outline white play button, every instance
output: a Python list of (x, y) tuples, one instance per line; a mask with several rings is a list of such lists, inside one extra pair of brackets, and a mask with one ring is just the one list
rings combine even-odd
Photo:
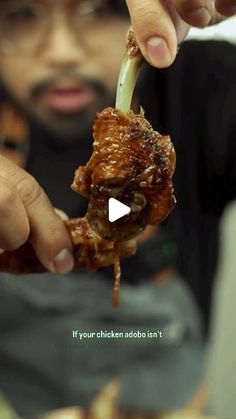
[(108, 218), (110, 222), (113, 222), (117, 220), (130, 213), (131, 210), (128, 206), (113, 198), (110, 198), (108, 204)]

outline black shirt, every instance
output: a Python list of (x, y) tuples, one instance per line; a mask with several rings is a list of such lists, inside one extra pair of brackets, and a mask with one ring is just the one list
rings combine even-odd
[(46, 133), (40, 127), (33, 125), (31, 131), (30, 152), (26, 170), (35, 177), (49, 197), (54, 207), (61, 209), (71, 218), (85, 215), (87, 204), (87, 200), (79, 194), (74, 192), (70, 187), (73, 181), (75, 172), (78, 167), (87, 163), (92, 152), (92, 127), (91, 130), (91, 136), (82, 140), (76, 144), (66, 144), (62, 145), (56, 142)]
[[(192, 288), (194, 294), (202, 308), (204, 315), (208, 319), (212, 287), (217, 262), (218, 246), (218, 230), (219, 220), (226, 203), (236, 196), (236, 73), (236, 47), (226, 42), (203, 41), (189, 41), (182, 46), (175, 62), (169, 69), (157, 70), (150, 67), (145, 69), (138, 88), (139, 102), (146, 112), (146, 117), (161, 134), (170, 134), (176, 150), (177, 164), (174, 180), (177, 205), (165, 224), (168, 230), (168, 241), (170, 234), (176, 238), (178, 249), (178, 268)], [(62, 209), (71, 217), (85, 215), (87, 203), (84, 198), (70, 190), (69, 186), (72, 182), (75, 169), (81, 164), (86, 164), (92, 149), (92, 137), (72, 147), (56, 147), (40, 130), (33, 128), (32, 141), (28, 170), (38, 180), (49, 196), (54, 206)], [(139, 280), (141, 270), (129, 270), (129, 262), (127, 259), (122, 268), (126, 271), (126, 279), (135, 282)], [(156, 241), (156, 253), (160, 252), (160, 248)]]
[(170, 134), (175, 147), (177, 158), (177, 163), (174, 181), (177, 205), (165, 224), (174, 232), (177, 239), (179, 254), (178, 267), (190, 285), (207, 318), (208, 318), (213, 280), (217, 264), (218, 244), (218, 232), (219, 220), (226, 204), (236, 196), (236, 47), (226, 42), (204, 41), (189, 41), (182, 46), (175, 62), (170, 68), (163, 70), (157, 70), (149, 67), (145, 70), (143, 79), (139, 86), (141, 103), (146, 112), (146, 116), (156, 129), (163, 134)]

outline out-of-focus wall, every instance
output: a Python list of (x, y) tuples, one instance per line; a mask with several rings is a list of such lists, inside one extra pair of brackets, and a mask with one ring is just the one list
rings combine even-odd
[(189, 33), (187, 40), (199, 39), (202, 40), (223, 40), (236, 44), (236, 16), (233, 16), (225, 21), (213, 26), (206, 28), (202, 29), (192, 28)]
[(212, 388), (210, 400), (211, 411), (215, 414), (228, 419), (235, 419), (236, 415), (236, 324), (235, 320), (236, 316), (236, 306), (235, 302), (236, 290), (236, 265), (235, 261), (236, 249), (236, 200), (233, 203), (229, 204), (225, 211), (222, 219), (220, 231), (221, 235), (221, 253), (216, 281), (212, 318), (212, 326), (211, 339), (209, 347), (208, 379)]

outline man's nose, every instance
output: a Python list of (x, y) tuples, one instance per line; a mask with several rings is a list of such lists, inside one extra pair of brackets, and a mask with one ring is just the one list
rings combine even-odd
[(86, 48), (82, 39), (76, 37), (76, 35), (66, 22), (59, 21), (51, 29), (50, 34), (49, 34), (41, 51), (41, 56), (46, 62), (48, 66), (55, 67), (74, 67), (82, 63), (87, 57), (87, 53)]

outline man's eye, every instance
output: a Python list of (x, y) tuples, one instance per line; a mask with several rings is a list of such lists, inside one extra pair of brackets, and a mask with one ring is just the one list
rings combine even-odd
[(16, 21), (20, 21), (23, 20), (27, 22), (27, 21), (31, 21), (38, 18), (38, 12), (32, 6), (24, 5), (25, 6), (20, 6), (11, 10), (9, 10), (7, 11), (5, 16), (8, 21), (12, 21), (12, 22)]

